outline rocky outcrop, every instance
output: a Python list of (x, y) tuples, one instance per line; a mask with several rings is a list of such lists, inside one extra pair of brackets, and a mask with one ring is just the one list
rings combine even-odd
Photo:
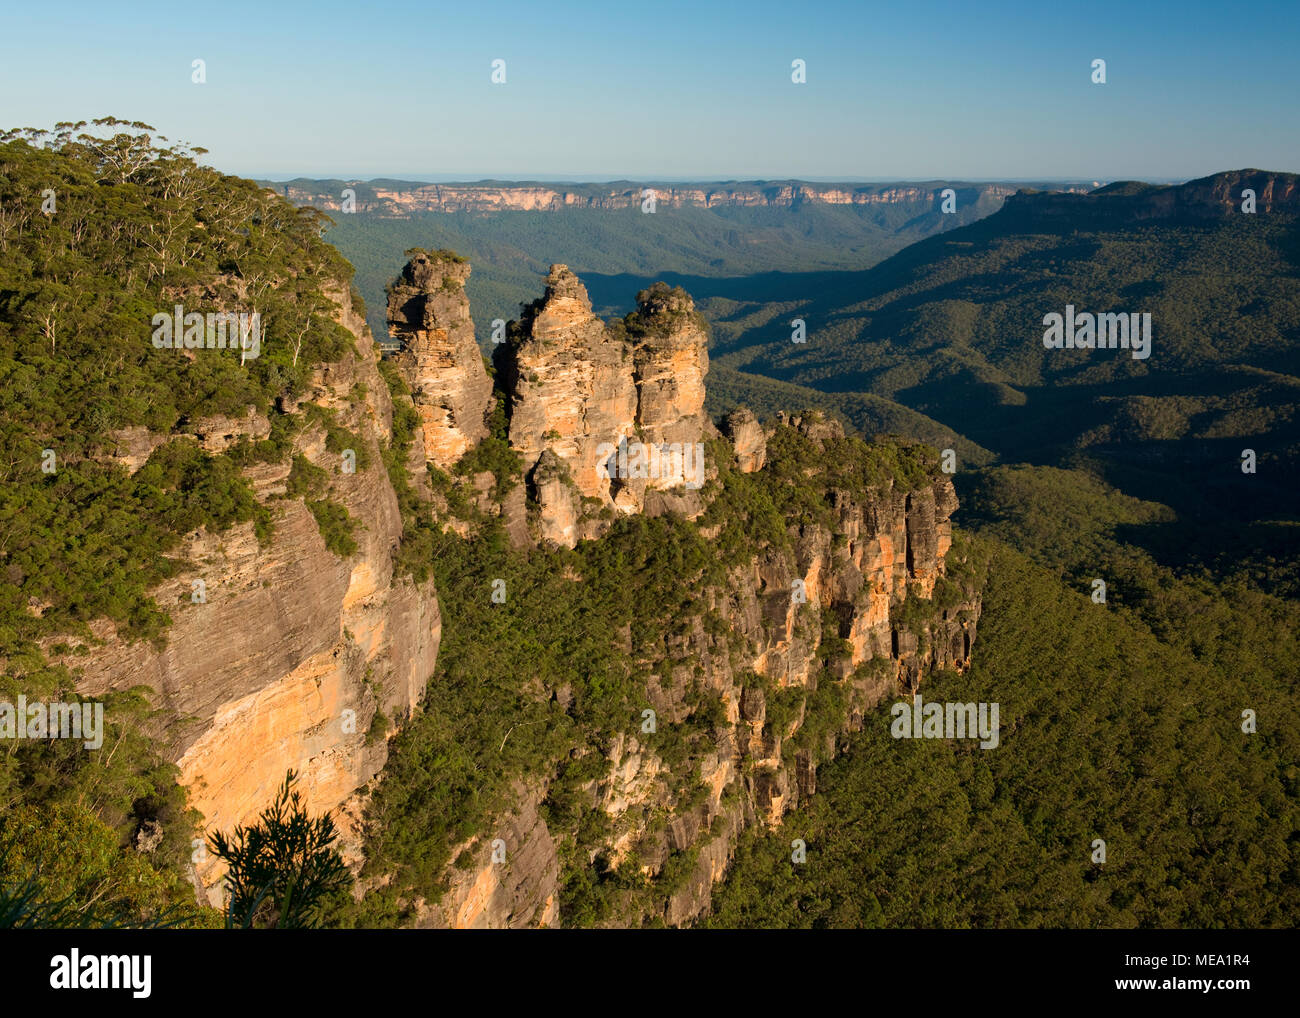
[(556, 845), (538, 811), (541, 800), (540, 789), (521, 786), (516, 789), (516, 807), (501, 818), (489, 837), (478, 838), (457, 846), (454, 855), (457, 861), (448, 894), (438, 904), (422, 903), (413, 924), (418, 928), (494, 929), (552, 926), (559, 922), (560, 865)]
[(582, 505), (582, 496), (575, 484), (567, 464), (553, 450), (545, 449), (528, 476), (538, 507), (542, 540), (565, 547), (574, 547), (578, 539)]
[[(702, 441), (716, 432), (703, 409), (705, 375), (708, 369), (707, 329), (685, 292), (658, 285), (639, 294), (637, 311), (608, 326), (594, 315), (585, 286), (565, 265), (553, 265), (542, 297), (527, 308), (498, 357), (508, 411), (510, 446), (521, 455), (534, 499), (540, 505), (539, 539), (573, 548), (578, 538), (598, 536), (607, 527), (611, 512), (674, 511), (696, 516), (703, 506), (691, 493), (703, 486), (706, 469)], [(650, 492), (675, 492), (675, 497), (647, 498)], [(556, 463), (568, 469), (567, 481), (562, 478)]]
[[(708, 329), (686, 292), (658, 284), (638, 294), (638, 308), (626, 318), (606, 324), (595, 315), (585, 286), (565, 265), (551, 266), (543, 296), (524, 309), (520, 321), (511, 323), (509, 342), (496, 352), (499, 393), (508, 414), (508, 445), (522, 460), (520, 477), (538, 510), (532, 535), (537, 541), (569, 547), (605, 532), (616, 514), (676, 512), (693, 518), (703, 509), (698, 493), (709, 473), (702, 441), (718, 434), (703, 408), (708, 359)], [(424, 452), (437, 465), (448, 470), (488, 434), (486, 415), (495, 400), (474, 337), (463, 287), (470, 268), (450, 252), (417, 252), (389, 289), (389, 323), (403, 345), (395, 360), (409, 386), (421, 421)], [(506, 518), (514, 544), (527, 542), (525, 513), (516, 501), (509, 506), (480, 505), (486, 515)]]
[[(695, 856), (691, 868), (667, 896), (661, 919), (670, 924), (685, 924), (707, 911), (711, 889), (725, 874), (740, 830), (753, 824), (774, 825), (816, 789), (816, 764), (834, 754), (836, 743), (795, 747), (820, 683), (841, 684), (846, 704), (837, 727), (842, 732), (860, 727), (869, 711), (887, 697), (916, 689), (935, 668), (962, 670), (969, 666), (979, 611), (979, 592), (967, 589), (956, 602), (940, 607), (932, 599), (951, 544), (951, 512), (957, 507), (950, 483), (944, 479), (913, 490), (883, 489), (866, 497), (837, 491), (831, 525), (799, 528), (791, 552), (770, 552), (735, 570), (715, 601), (720, 624), (694, 627), (678, 646), (669, 641), (663, 651), (670, 660), (700, 662), (703, 684), (720, 696), (728, 714), (712, 752), (699, 761), (699, 773), (708, 793), (703, 803), (671, 814), (656, 860), (687, 849)], [(662, 766), (651, 744), (640, 747), (636, 767), (625, 764), (603, 781), (625, 790), (618, 798), (603, 797), (603, 806), (615, 817), (634, 815), (669, 796), (665, 782), (653, 780)], [(662, 719), (680, 719), (682, 709), (676, 698), (651, 684), (648, 701)], [(842, 643), (837, 651), (824, 644), (828, 627)], [(816, 435), (822, 424), (807, 422), (804, 430)], [(781, 712), (773, 714), (773, 696), (784, 701)], [(672, 687), (686, 686), (685, 674)]]
[(219, 454), (245, 438), (255, 441), (269, 438), (271, 428), (269, 419), (250, 405), (242, 417), (215, 415), (182, 425), (180, 431), (173, 433), (160, 433), (143, 426), (134, 426), (108, 432), (104, 457), (125, 467), (130, 473), (134, 473), (143, 466), (158, 447), (178, 438), (194, 440), (208, 454)]
[(444, 469), (450, 467), (471, 447), (489, 434), (486, 422), (492, 403), (492, 387), (478, 349), (464, 288), (470, 274), (469, 264), (448, 252), (416, 253), (388, 291), (388, 324), (401, 346), (396, 361), (411, 390), (413, 401), (422, 424), (424, 449), (429, 459)]
[[(653, 446), (674, 445), (692, 446), (718, 433), (704, 411), (705, 390), (704, 379), (708, 371), (708, 329), (702, 317), (696, 313), (692, 300), (684, 290), (658, 284), (638, 294), (636, 311), (623, 321), (636, 340), (633, 358), (638, 401), (636, 421), (642, 441)], [(690, 465), (683, 461), (669, 464), (647, 480), (647, 488), (669, 489), (690, 484)]]
[(634, 366), (638, 397), (637, 422), (643, 429), (647, 440), (654, 442), (690, 441), (698, 438), (710, 424), (704, 412), (705, 389), (704, 378), (708, 371), (707, 332), (689, 296), (679, 288), (674, 290), (660, 284), (638, 294), (638, 307), (633, 317), (639, 342), (634, 352)]
[(579, 496), (597, 499), (603, 505), (614, 505), (613, 483), (603, 468), (608, 455), (604, 450), (635, 435), (637, 392), (633, 378), (631, 348), (611, 338), (602, 322), (593, 314), (586, 288), (565, 265), (553, 265), (547, 278), (545, 295), (526, 310), (502, 356), (503, 385), (508, 401), (510, 446), (522, 455), (525, 474), (530, 473), (546, 449), (567, 465)]
[(742, 407), (734, 410), (725, 417), (721, 424), (721, 432), (731, 443), (735, 452), (738, 468), (745, 473), (750, 473), (762, 468), (766, 460), (766, 437), (759, 421), (752, 411)]

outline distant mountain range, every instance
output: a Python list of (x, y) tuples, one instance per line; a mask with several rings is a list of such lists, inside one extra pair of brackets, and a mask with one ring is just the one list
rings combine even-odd
[[(467, 287), (480, 343), (486, 345), (493, 320), (514, 318), (553, 262), (567, 263), (586, 279), (593, 274), (650, 277), (671, 272), (718, 278), (768, 272), (867, 268), (916, 241), (992, 215), (1022, 185), (1010, 182), (976, 183), (935, 181), (875, 184), (831, 184), (796, 181), (691, 183), (619, 182), (592, 184), (484, 181), (454, 185), (400, 181), (295, 180), (287, 182), (259, 181), (298, 205), (310, 205), (329, 213), (335, 221), (327, 236), (356, 267), (356, 282), (370, 309), (368, 321), (381, 343), (387, 331), (382, 312), (384, 290), (409, 248), (422, 247), (456, 250), (474, 265)], [(634, 289), (614, 288), (607, 303), (593, 290), (598, 314), (624, 314)], [(1098, 182), (1054, 184), (1081, 193)], [(654, 191), (653, 215), (643, 192)]]
[(1021, 187), (1037, 187), (1081, 193), (1101, 185), (1099, 181), (1025, 184), (928, 181), (875, 184), (815, 183), (798, 180), (682, 183), (615, 181), (607, 183), (556, 183), (529, 181), (486, 181), (455, 183), (430, 183), (383, 179), (367, 181), (297, 179), (286, 182), (258, 181), (295, 203), (343, 213), (345, 189), (354, 191), (355, 212), (402, 218), (425, 212), (558, 211), (580, 209), (640, 209), (651, 190), (658, 208), (796, 208), (804, 204), (867, 206), (933, 204), (938, 211), (944, 189), (952, 188), (959, 207), (1002, 201)]

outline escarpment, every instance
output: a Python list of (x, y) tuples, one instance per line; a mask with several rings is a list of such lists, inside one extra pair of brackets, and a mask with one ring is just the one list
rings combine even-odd
[[(392, 437), (392, 405), (365, 321), (353, 311), (345, 285), (326, 287), (335, 321), (351, 333), (354, 350), (315, 369), (308, 390), (279, 408), (293, 439), (283, 454), (252, 462), (242, 471), (273, 524), (272, 538), (263, 543), (250, 522), (214, 534), (202, 529), (186, 535), (176, 557), (187, 564), (152, 594), (173, 620), (163, 645), (123, 640), (107, 620), (91, 625), (100, 643), (89, 657), (50, 657), (80, 671), (77, 690), (87, 696), (145, 685), (164, 718), (161, 740), (208, 832), (250, 822), (267, 806), (289, 769), (295, 770), (306, 805), (313, 812), (335, 811), (380, 771), (388, 754), (387, 734), (416, 708), (435, 661), (442, 628), (433, 582), (417, 582), (394, 567), (405, 524), (383, 458)], [(266, 420), (252, 413), (247, 420), (200, 422), (190, 429), (203, 444), (267, 437)], [(351, 552), (332, 547), (316, 514), (324, 505), (351, 519)], [(197, 864), (197, 875), (214, 905), (220, 901), (219, 869), (210, 857)], [(344, 852), (355, 852), (356, 836), (343, 822)], [(418, 474), (425, 469), (421, 433), (414, 436)], [(134, 435), (134, 444), (146, 449), (161, 436)], [(144, 461), (139, 454), (126, 461), (134, 471)]]
[[(427, 212), (452, 213), (512, 211), (547, 212), (588, 209), (599, 210), (640, 209), (647, 188), (655, 192), (656, 201), (665, 208), (761, 208), (790, 209), (808, 205), (876, 207), (902, 205), (923, 205), (939, 200), (940, 191), (949, 185), (957, 189), (963, 206), (978, 201), (997, 204), (1016, 189), (1006, 184), (973, 184), (936, 182), (932, 184), (860, 185), (816, 184), (800, 181), (735, 184), (697, 184), (653, 183), (631, 186), (603, 184), (573, 185), (562, 187), (523, 183), (414, 184), (403, 187), (378, 186), (359, 181), (353, 183), (357, 212), (397, 219)], [(338, 189), (330, 182), (317, 181), (276, 185), (289, 202), (326, 209), (338, 208)]]
[[(462, 286), (469, 268), (447, 253), (417, 253), (390, 291), (389, 313), (404, 348), (385, 366), (343, 287), (327, 293), (354, 349), (316, 368), (306, 389), (269, 410), (185, 423), (184, 433), (210, 453), (252, 442), (278, 451), (241, 460), (241, 472), (275, 528), (268, 542), (252, 522), (187, 534), (178, 558), (186, 564), (152, 593), (172, 616), (164, 644), (129, 642), (103, 621), (94, 653), (74, 661), (83, 694), (148, 685), (163, 716), (162, 740), (209, 832), (253, 820), (292, 768), (311, 811), (334, 813), (367, 892), (396, 895), (402, 922), (419, 926), (686, 925), (705, 914), (745, 829), (776, 824), (816, 789), (818, 766), (842, 750), (845, 734), (878, 718), (881, 700), (919, 688), (935, 670), (968, 667), (980, 609), (978, 570), (951, 530), (956, 498), (931, 449), (892, 442), (865, 443), (814, 411), (763, 422), (739, 409), (715, 426), (704, 411), (708, 332), (687, 293), (658, 284), (638, 294), (634, 312), (600, 322), (578, 277), (558, 264), (497, 352), (492, 380), (474, 343)], [(550, 726), (526, 768), (500, 771), (503, 788), (481, 796), (489, 815), (471, 824), (451, 815), (438, 887), (413, 883), (382, 853), (388, 815), (366, 807), (390, 780), (430, 782), (409, 796), (440, 795), (450, 765), (396, 769), (406, 739), (444, 716), (420, 712), (442, 678), (443, 635), (471, 599), (519, 598), (519, 584), (539, 575), (594, 599), (601, 567), (628, 572), (579, 645), (610, 651), (596, 666), (576, 652), (563, 660), (564, 676), (494, 672), (497, 653), (472, 646), (472, 682), (501, 698), (485, 700), (492, 738), (474, 749), (500, 760), (508, 742)], [(543, 609), (493, 633), (540, 648), (557, 643), (582, 622)], [(118, 436), (108, 454), (132, 471), (148, 460), (158, 436), (135, 432)], [(437, 553), (483, 546), (492, 571), (438, 573)], [(412, 531), (430, 540), (424, 553), (445, 594), (406, 558)], [(215, 903), (219, 868), (206, 859), (196, 874)], [(542, 704), (543, 717), (522, 720), (527, 703)], [(488, 779), (470, 767), (465, 789)]]
[(1010, 219), (1019, 219), (1027, 223), (1068, 221), (1072, 224), (1111, 223), (1120, 218), (1129, 222), (1162, 221), (1206, 221), (1233, 217), (1246, 212), (1265, 215), (1275, 212), (1295, 213), (1300, 207), (1300, 175), (1251, 169), (1224, 172), (1174, 185), (1153, 185), (1131, 181), (1114, 183), (1087, 194), (1021, 191), (1006, 198), (1004, 209)]
[[(748, 410), (732, 411), (717, 429), (703, 412), (708, 334), (686, 293), (658, 285), (640, 293), (635, 312), (606, 324), (595, 317), (581, 280), (558, 264), (547, 276), (544, 296), (525, 308), (496, 355), (497, 397), (504, 414), (493, 440), (516, 456), (512, 481), (527, 492), (534, 545), (518, 553), (529, 556), (629, 540), (617, 521), (662, 515), (687, 547), (697, 533), (709, 565), (680, 567), (668, 584), (688, 591), (683, 606), (658, 608), (649, 590), (632, 592), (633, 607), (596, 638), (609, 641), (621, 664), (607, 680), (629, 691), (630, 714), (607, 727), (587, 728), (566, 751), (517, 780), (509, 801), (474, 835), (447, 848), (452, 859), (440, 893), (417, 895), (410, 921), (422, 926), (498, 927), (567, 924), (688, 924), (703, 915), (745, 828), (774, 825), (816, 789), (817, 766), (839, 752), (846, 734), (873, 719), (882, 700), (916, 691), (933, 671), (968, 668), (980, 610), (978, 566), (963, 545), (954, 552), (955, 495), (932, 450), (889, 442), (866, 444), (820, 413), (782, 414), (764, 425)], [(666, 469), (631, 469), (631, 448), (676, 446), (705, 449), (705, 469), (675, 461)], [(570, 681), (540, 688), (525, 675), (520, 682), (573, 719), (587, 718)], [(434, 511), (441, 525), (471, 535), (449, 498)], [(590, 583), (583, 560), (565, 565), (566, 583)], [(457, 484), (466, 491), (484, 489), (468, 471)], [(575, 683), (589, 664), (572, 661)]]
[[(688, 924), (708, 912), (713, 888), (725, 875), (742, 830), (775, 824), (816, 790), (817, 767), (839, 751), (844, 735), (868, 722), (883, 723), (875, 708), (884, 700), (916, 690), (934, 670), (968, 668), (979, 615), (978, 580), (963, 551), (952, 561), (953, 487), (943, 475), (885, 476), (868, 486), (840, 481), (837, 462), (851, 446), (839, 427), (813, 414), (779, 419), (765, 430), (769, 463), (749, 473), (771, 488), (789, 487), (793, 476), (804, 477), (809, 504), (787, 515), (785, 533), (773, 541), (728, 554), (726, 570), (697, 590), (686, 613), (663, 619), (641, 604), (621, 632), (608, 634), (628, 656), (626, 680), (636, 692), (627, 724), (600, 733), (593, 748), (575, 748), (556, 761), (547, 787), (518, 788), (514, 806), (484, 826), (482, 834), (453, 847), (446, 892), (436, 904), (422, 903), (415, 916), (417, 925), (503, 927), (595, 922), (600, 925)], [(601, 909), (590, 914), (574, 884), (608, 884)], [(718, 539), (718, 555), (734, 521), (718, 523), (707, 509), (698, 526)], [(741, 466), (739, 457), (719, 465), (723, 483), (734, 483)], [(763, 471), (783, 463), (788, 470), (766, 478)]]

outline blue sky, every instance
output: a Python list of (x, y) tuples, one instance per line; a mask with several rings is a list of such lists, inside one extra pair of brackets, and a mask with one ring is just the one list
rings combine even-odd
[[(241, 175), (435, 178), (698, 179), (1183, 179), (1231, 168), (1300, 169), (1300, 0), (1234, 6), (1206, 3), (984, 3), (868, 2), (594, 4), (549, 0), (501, 3), (224, 3), (185, 5), (64, 2), (0, 11), (0, 127), (37, 126), (107, 115), (149, 122), (167, 136), (207, 147), (210, 164)], [(1107, 60), (1107, 84), (1091, 83), (1092, 59)], [(207, 84), (191, 83), (191, 60), (206, 60)], [(794, 58), (807, 61), (807, 84), (790, 82)], [(506, 84), (491, 84), (491, 61), (506, 60)]]

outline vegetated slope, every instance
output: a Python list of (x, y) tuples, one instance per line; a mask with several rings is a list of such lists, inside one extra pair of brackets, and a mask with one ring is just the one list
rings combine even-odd
[[(995, 751), (938, 741), (893, 740), (883, 706), (801, 811), (770, 837), (749, 839), (717, 903), (714, 925), (1292, 926), (1300, 913), (1296, 733), (1300, 728), (1300, 559), (1294, 497), (1297, 287), (1294, 176), (1245, 172), (1171, 189), (1129, 185), (1084, 198), (1033, 196), (974, 226), (917, 245), (856, 279), (866, 300), (843, 302), (843, 281), (827, 302), (782, 307), (809, 317), (809, 344), (792, 345), (784, 326), (755, 348), (744, 348), (744, 332), (718, 361), (801, 381), (844, 400), (856, 389), (921, 410), (1003, 456), (1054, 465), (961, 466), (954, 479), (970, 526), (993, 557), (980, 638), (967, 677), (936, 676), (927, 699), (1000, 702), (1004, 737)], [(1125, 351), (1044, 351), (1042, 316), (1070, 302), (1080, 311), (1153, 311), (1154, 353), (1135, 362)], [(1245, 186), (1262, 196), (1257, 215), (1228, 213)], [(1259, 451), (1260, 474), (1240, 471), (1243, 447)], [(808, 841), (808, 864), (790, 863), (793, 838)], [(1096, 838), (1106, 840), (1107, 863), (1091, 862)], [(1105, 582), (1105, 605), (1089, 600), (1098, 579)], [(1243, 711), (1254, 711), (1256, 734), (1243, 733)]]
[[(781, 307), (780, 325), (764, 323), (765, 305), (737, 302), (750, 321), (722, 340), (716, 362), (831, 392), (866, 392), (895, 400), (940, 422), (1007, 460), (1066, 465), (1075, 454), (1086, 453), (1094, 467), (1131, 493), (1173, 502), (1181, 512), (1222, 515), (1239, 522), (1295, 513), (1287, 476), (1295, 467), (1300, 428), (1295, 409), (1300, 388), (1300, 252), (1296, 176), (1240, 170), (1169, 189), (1134, 185), (1082, 196), (1029, 194), (1011, 198), (1000, 212), (968, 227), (922, 241), (865, 273), (809, 275), (803, 300), (793, 300), (791, 280), (768, 307)], [(1044, 315), (1063, 312), (1069, 304), (1078, 312), (1151, 313), (1153, 345), (1149, 359), (1134, 359), (1129, 351), (1044, 349)], [(1262, 466), (1244, 488), (1239, 459), (1244, 447), (1255, 448)], [(792, 343), (787, 319), (796, 315), (807, 320), (807, 343)], [(1249, 187), (1261, 196), (1256, 214), (1240, 213), (1240, 192)]]
[[(774, 832), (745, 838), (707, 925), (781, 927), (1291, 927), (1300, 913), (1300, 789), (1297, 782), (1300, 713), (1293, 672), (1297, 647), (1294, 605), (1275, 606), (1280, 616), (1251, 624), (1249, 609), (1236, 615), (1254, 658), (1289, 659), (1286, 680), (1231, 666), (1229, 631), (1207, 637), (1218, 649), (1207, 654), (1163, 641), (1135, 613), (1095, 604), (1082, 592), (994, 538), (977, 542), (992, 559), (973, 668), (964, 676), (940, 675), (922, 691), (927, 701), (998, 702), (1002, 742), (988, 751), (970, 741), (891, 738), (888, 708), (875, 710), (845, 756), (823, 769), (818, 794)], [(792, 864), (790, 844), (797, 837), (807, 843), (807, 862)], [(1256, 711), (1258, 733), (1242, 732), (1245, 709)], [(1105, 863), (1094, 862), (1098, 838), (1105, 842)]]
[[(733, 465), (727, 442), (711, 440), (707, 459), (720, 471), (703, 492), (710, 505), (700, 518), (625, 516), (604, 537), (569, 548), (512, 548), (498, 516), (482, 516), (459, 483), (491, 464), (501, 486), (517, 483), (500, 430), (447, 474), (431, 470), (436, 491), (474, 532), (468, 541), (452, 528), (432, 535), (432, 564), (445, 617), (444, 641), (422, 710), (394, 741), (392, 756), (368, 810), (367, 897), (343, 922), (490, 925), (682, 923), (704, 908), (738, 831), (774, 818), (814, 788), (816, 771), (862, 708), (895, 684), (962, 658), (974, 633), (979, 577), (933, 525), (936, 493), (946, 490), (931, 449), (892, 442), (861, 443), (810, 412), (797, 423), (771, 429), (764, 467), (746, 475)], [(508, 846), (512, 867), (503, 879), (489, 858), (495, 838)], [(791, 580), (815, 575), (807, 601), (791, 599)], [(494, 583), (503, 584), (504, 601), (488, 597)], [(851, 561), (865, 552), (861, 575)]]
[(891, 400), (868, 393), (844, 393), (826, 392), (724, 367), (711, 369), (706, 407), (715, 419), (739, 406), (747, 407), (765, 420), (792, 406), (814, 408), (838, 419), (864, 436), (893, 435), (918, 440), (939, 449), (953, 449), (961, 462), (970, 465), (983, 465), (993, 461), (993, 454), (941, 424)]
[[(0, 580), (4, 609), (13, 619), (6, 656), (30, 647), (31, 640), (104, 614), (148, 637), (159, 633), (167, 622), (142, 592), (168, 572), (168, 541), (200, 524), (226, 525), (258, 515), (246, 482), (238, 476), (239, 454), (205, 457), (192, 440), (169, 445), (146, 477), (133, 477), (112, 461), (125, 442), (119, 433), (136, 426), (164, 435), (206, 418), (273, 412), (276, 398), (301, 387), (318, 361), (336, 359), (352, 341), (347, 331), (322, 314), (321, 282), (332, 273), (347, 277), (347, 264), (319, 236), (320, 218), (311, 210), (295, 209), (246, 182), (197, 166), (183, 152), (154, 148), (150, 136), (124, 133), (103, 142), (76, 141), (68, 134), (54, 149), (9, 139), (0, 151), (0, 196), (5, 212), (0, 235), (0, 391), (4, 447), (10, 460), (5, 493), (17, 527), (5, 550), (10, 572)], [(241, 364), (240, 352), (211, 351), (211, 357), (153, 346), (151, 317), (190, 300), (192, 310), (257, 309), (269, 335), (304, 335), (297, 357), (291, 344), (271, 344)], [(56, 213), (41, 213), (39, 182), (56, 193)], [(54, 450), (56, 470), (41, 471), (44, 448)], [(61, 539), (40, 527), (40, 520), (59, 520)], [(36, 616), (23, 608), (31, 597), (45, 604)], [(180, 482), (189, 495), (169, 494)]]

